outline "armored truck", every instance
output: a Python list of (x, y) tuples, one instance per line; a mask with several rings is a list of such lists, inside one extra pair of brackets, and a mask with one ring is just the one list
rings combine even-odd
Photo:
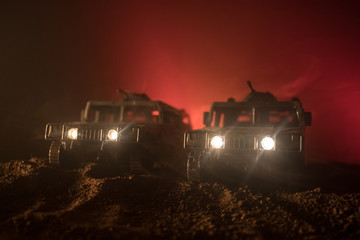
[(305, 127), (311, 125), (311, 112), (305, 112), (300, 101), (296, 98), (288, 101), (279, 101), (270, 92), (258, 92), (253, 89), (250, 82), (248, 82), (251, 91), (243, 101), (238, 102), (231, 98), (223, 102), (213, 102), (209, 112), (205, 112), (203, 118), (204, 128), (195, 130), (187, 131), (184, 138), (184, 147), (188, 153), (187, 164), (187, 180), (198, 182), (208, 178), (237, 177), (243, 180), (255, 174), (277, 175), (277, 173), (294, 172), (305, 167), (304, 144)]
[(76, 167), (81, 161), (96, 160), (100, 163), (107, 163), (118, 169), (120, 174), (132, 173), (144, 170), (150, 171), (162, 167), (178, 168), (186, 164), (182, 157), (185, 153), (182, 147), (184, 132), (191, 129), (189, 116), (183, 110), (179, 110), (161, 101), (151, 101), (147, 95), (131, 93), (119, 90), (124, 97), (118, 101), (88, 101), (81, 115), (81, 121), (66, 123), (47, 123), (45, 131), (45, 139), (51, 141), (49, 152), (49, 163), (56, 166), (71, 167)]

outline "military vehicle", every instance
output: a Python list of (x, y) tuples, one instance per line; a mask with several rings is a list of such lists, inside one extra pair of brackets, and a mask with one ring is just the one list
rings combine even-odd
[(179, 110), (161, 101), (151, 101), (147, 95), (126, 92), (122, 90), (118, 90), (124, 97), (118, 101), (88, 101), (81, 115), (81, 121), (66, 123), (50, 123), (46, 125), (45, 134), (45, 139), (51, 141), (49, 152), (49, 163), (56, 166), (75, 167), (85, 160), (96, 159), (101, 163), (107, 163), (118, 169), (120, 174), (133, 173), (137, 171), (148, 170), (164, 167), (179, 168), (183, 164), (185, 169), (185, 161), (182, 157), (185, 151), (182, 147), (183, 139), (183, 133), (187, 130), (191, 129), (189, 116), (183, 110)]
[(225, 102), (214, 102), (211, 106), (210, 111), (204, 113), (203, 123), (205, 127), (201, 129), (186, 131), (184, 139), (184, 148), (188, 151), (187, 168), (187, 180), (198, 182), (208, 178), (219, 178), (238, 177), (243, 180), (256, 174), (265, 174), (269, 176), (281, 173), (297, 172), (305, 167), (304, 150), (304, 143), (305, 127), (311, 125), (311, 112), (305, 112), (300, 101), (296, 98), (289, 101), (278, 101), (270, 92), (258, 92), (253, 89), (250, 82), (247, 82), (251, 90), (243, 101), (237, 102), (234, 98), (230, 98)]

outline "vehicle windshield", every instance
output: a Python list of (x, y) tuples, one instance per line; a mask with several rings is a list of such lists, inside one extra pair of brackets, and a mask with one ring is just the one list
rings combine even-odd
[(295, 126), (299, 124), (298, 116), (295, 108), (285, 107), (275, 107), (268, 106), (264, 107), (258, 107), (254, 108), (250, 107), (238, 108), (233, 107), (223, 108), (214, 109), (212, 122), (212, 126), (220, 127), (237, 126), (276, 126), (278, 125)]
[(152, 106), (124, 106), (123, 109), (123, 113), (121, 119), (124, 122), (146, 122), (157, 123), (159, 120), (159, 116), (160, 114), (158, 110), (157, 110)]
[(154, 106), (148, 105), (133, 105), (129, 106), (125, 105), (115, 106), (112, 105), (108, 106), (90, 106), (89, 110), (85, 119), (88, 122), (104, 122), (108, 123), (119, 122), (142, 122), (157, 123), (159, 120), (159, 112)]

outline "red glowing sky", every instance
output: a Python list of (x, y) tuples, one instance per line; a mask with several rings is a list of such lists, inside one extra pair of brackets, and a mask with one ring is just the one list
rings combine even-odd
[[(73, 5), (67, 4), (52, 4), (38, 8), (29, 5), (14, 17), (8, 15), (9, 29), (18, 27), (18, 31), (8, 30), (15, 36), (7, 42), (12, 47), (4, 53), (13, 56), (15, 46), (25, 51), (25, 60), (38, 61), (27, 66), (29, 80), (37, 84), (25, 83), (30, 88), (42, 93), (38, 101), (31, 100), (36, 111), (40, 123), (57, 119), (61, 114), (51, 107), (76, 114), (87, 99), (96, 98), (113, 99), (117, 97), (114, 89), (121, 88), (131, 91), (147, 93), (152, 99), (161, 100), (177, 107), (186, 109), (191, 114), (193, 127), (202, 127), (202, 114), (213, 101), (222, 101), (231, 96), (241, 100), (249, 91), (245, 82), (250, 79), (257, 91), (269, 91), (283, 100), (296, 96), (301, 99), (306, 110), (313, 112), (313, 126), (308, 129), (307, 149), (310, 161), (340, 161), (360, 163), (359, 137), (360, 129), (360, 113), (358, 105), (360, 101), (360, 61), (359, 33), (360, 19), (355, 6), (346, 5), (340, 1), (315, 1), (262, 1), (228, 1), (145, 1), (110, 3)], [(20, 43), (12, 46), (9, 41), (25, 36), (29, 44)], [(10, 57), (11, 65), (15, 70), (15, 58)], [(10, 6), (14, 14), (19, 9), (15, 6)], [(8, 70), (8, 76), (22, 78), (21, 74), (13, 76)], [(19, 51), (18, 56), (24, 57), (24, 51)], [(10, 84), (13, 91), (17, 87)], [(50, 92), (54, 87), (56, 92)], [(34, 28), (32, 33), (29, 26)], [(31, 13), (39, 17), (34, 18)]]

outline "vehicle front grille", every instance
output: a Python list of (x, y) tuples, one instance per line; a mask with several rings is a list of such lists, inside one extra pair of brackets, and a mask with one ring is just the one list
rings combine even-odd
[(226, 136), (225, 149), (232, 150), (254, 150), (255, 148), (255, 140), (254, 136), (246, 135), (229, 135), (231, 136)]
[(72, 140), (68, 135), (68, 131), (71, 129), (77, 129), (77, 137), (74, 141), (109, 141), (108, 134), (109, 130), (113, 129), (118, 131), (120, 140), (122, 141), (139, 142), (139, 137), (140, 129), (137, 127), (129, 127), (131, 128), (125, 127), (126, 128), (120, 127), (114, 127), (90, 126), (69, 125), (63, 124), (52, 124), (50, 123), (46, 125), (45, 134), (45, 139), (50, 140), (50, 139), (55, 140), (55, 139), (60, 140)]
[(82, 127), (78, 129), (78, 140), (91, 140), (100, 141), (102, 137), (102, 129), (98, 128), (84, 128)]

